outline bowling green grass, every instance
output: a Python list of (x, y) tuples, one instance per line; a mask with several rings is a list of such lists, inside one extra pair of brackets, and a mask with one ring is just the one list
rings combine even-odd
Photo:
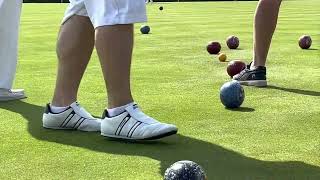
[[(307, 180), (320, 179), (320, 37), (320, 8), (318, 0), (298, 1), (283, 1), (277, 33), (275, 35), (268, 63), (269, 88), (259, 88), (245, 87), (246, 98), (242, 108), (233, 111), (225, 109), (221, 104), (219, 98), (219, 89), (222, 84), (230, 80), (225, 71), (227, 64), (218, 62), (217, 57), (208, 55), (205, 48), (208, 41), (219, 40), (223, 45), (222, 51), (226, 53), (229, 59), (242, 59), (249, 62), (252, 57), (252, 20), (256, 2), (165, 3), (163, 13), (158, 10), (159, 4), (148, 5), (149, 24), (152, 29), (151, 35), (141, 35), (137, 30), (132, 71), (132, 88), (136, 102), (140, 104), (145, 112), (159, 120), (176, 124), (179, 128), (179, 135), (148, 143), (135, 143), (111, 141), (95, 133), (87, 133), (71, 131), (57, 131), (42, 129), (41, 122), (43, 107), (52, 97), (55, 82), (56, 66), (55, 43), (59, 26), (66, 4), (24, 4), (22, 16), (19, 63), (15, 88), (25, 88), (29, 98), (21, 101), (0, 104), (0, 179), (110, 179), (147, 180), (160, 179), (169, 165), (179, 160), (192, 160), (202, 165), (210, 180), (216, 179), (237, 180)], [(102, 76), (97, 56), (94, 54), (82, 82), (78, 100), (93, 114), (100, 115), (105, 107), (106, 95)], [(314, 43), (311, 50), (300, 50), (296, 40), (303, 34), (310, 34), (313, 38)], [(237, 35), (241, 41), (240, 50), (228, 50), (224, 42), (226, 37), (233, 34)], [(135, 27), (138, 31), (140, 24)]]

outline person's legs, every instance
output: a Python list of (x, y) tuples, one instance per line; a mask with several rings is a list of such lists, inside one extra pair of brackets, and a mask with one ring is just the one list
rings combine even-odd
[(0, 28), (0, 37), (1, 41), (0, 48), (0, 61), (1, 65), (0, 66), (0, 101), (4, 101), (11, 100), (20, 99), (25, 97), (23, 90), (11, 90), (15, 76), (16, 72), (18, 45), (18, 39), (20, 19), (22, 0), (14, 0), (10, 1), (0, 1), (0, 19), (1, 23)]
[[(95, 44), (100, 61), (104, 76), (108, 94), (108, 108), (114, 108), (128, 104), (133, 102), (130, 86), (130, 72), (132, 55), (133, 45), (133, 23), (146, 21), (146, 12), (144, 0), (134, 0), (136, 1), (124, 0), (119, 1), (113, 0), (106, 0), (95, 2), (89, 0), (85, 0), (85, 5), (89, 16), (95, 28)], [(104, 9), (100, 7), (104, 5)]]
[(96, 30), (96, 43), (97, 52), (99, 56), (104, 75), (105, 80), (107, 85), (108, 99), (108, 107), (113, 108), (125, 105), (129, 103), (133, 102), (130, 86), (130, 70), (132, 54), (133, 44), (133, 27), (132, 23), (127, 25), (119, 25), (98, 27)]
[(0, 37), (1, 41), (0, 48), (0, 59), (1, 63), (0, 70), (0, 88), (11, 89), (15, 75), (16, 71), (17, 59), (18, 41), (19, 27), (20, 21), (21, 3), (16, 0), (10, 1), (3, 1), (0, 7), (0, 19), (1, 23), (0, 28)]
[(271, 43), (272, 37), (276, 27), (281, 1), (282, 0), (260, 0), (256, 11), (254, 23), (254, 57), (253, 61), (252, 66), (256, 67), (261, 66), (265, 66), (269, 49)]
[(254, 56), (253, 61), (248, 68), (244, 70), (239, 74), (233, 77), (233, 79), (239, 81), (241, 84), (246, 85), (261, 87), (267, 86), (266, 73), (266, 67), (265, 67), (270, 46), (271, 42), (277, 23), (278, 16), (281, 3), (281, 0), (260, 0), (258, 5), (256, 11), (254, 22), (254, 50), (253, 48)]
[(73, 0), (70, 5), (65, 17), (71, 17), (62, 27), (58, 42), (58, 50), (59, 66), (56, 90), (52, 105), (47, 105), (46, 110), (43, 116), (43, 126), (47, 128), (58, 129), (77, 129), (87, 131), (97, 131), (99, 122), (83, 109), (79, 104), (74, 102), (77, 98), (77, 92), (81, 79), (91, 55), (93, 46), (93, 28), (86, 17), (69, 16), (73, 11), (84, 14), (88, 13), (90, 19), (96, 30), (96, 45), (104, 75), (108, 91), (109, 101), (109, 107), (123, 110), (116, 113), (119, 113), (111, 117), (109, 112), (105, 113), (104, 119), (101, 125), (101, 134), (110, 137), (130, 139), (155, 139), (177, 133), (177, 128), (172, 125), (161, 123), (144, 114), (133, 102), (130, 87), (130, 72), (133, 43), (133, 23), (139, 21), (145, 21), (145, 4), (143, 0), (121, 0), (105, 0), (101, 1), (83, 0)]
[(93, 50), (94, 44), (94, 29), (91, 23), (89, 18), (84, 16), (73, 16), (62, 25), (59, 35), (57, 45), (57, 54), (59, 62), (58, 65), (58, 70), (56, 86), (54, 96), (52, 102), (52, 106), (67, 106), (76, 101), (77, 99), (77, 94), (81, 79), (84, 73), (91, 56)]
[(75, 0), (70, 3), (64, 22), (61, 28), (57, 44), (57, 55), (59, 60), (56, 86), (52, 104), (47, 104), (43, 118), (43, 127), (53, 129), (71, 129), (85, 131), (100, 131), (101, 127), (101, 121), (93, 117), (83, 108), (76, 102), (78, 89), (82, 78), (92, 53), (94, 45), (94, 29), (88, 17), (76, 15), (77, 14), (86, 14), (85, 12), (84, 5), (82, 0)]
[[(177, 128), (173, 125), (161, 123), (144, 114), (134, 102), (131, 94), (130, 83), (130, 74), (133, 45), (133, 24), (137, 22), (144, 22), (146, 19), (145, 0), (106, 0), (98, 2), (89, 0), (85, 2), (87, 11), (90, 18), (96, 28), (95, 33), (95, 44), (100, 61), (104, 76), (108, 94), (108, 108), (113, 108), (105, 111), (101, 126), (101, 134), (105, 136), (114, 138), (142, 140), (147, 139), (156, 139), (177, 133)], [(112, 110), (117, 109), (117, 112)]]

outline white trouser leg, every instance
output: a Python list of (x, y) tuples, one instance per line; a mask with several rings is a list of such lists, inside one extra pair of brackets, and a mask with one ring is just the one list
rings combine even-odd
[(0, 88), (11, 89), (15, 75), (16, 71), (17, 60), (18, 40), (18, 36), (20, 19), (22, 0), (0, 0)]

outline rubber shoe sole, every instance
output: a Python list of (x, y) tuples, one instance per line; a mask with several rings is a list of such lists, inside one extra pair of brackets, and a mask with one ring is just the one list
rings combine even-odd
[(265, 80), (251, 80), (249, 81), (240, 81), (238, 82), (242, 85), (248, 86), (261, 87), (267, 87), (267, 81)]
[(176, 134), (177, 134), (178, 131), (176, 130), (177, 131), (172, 131), (165, 133), (155, 136), (146, 138), (139, 139), (126, 137), (115, 136), (102, 133), (101, 134), (102, 136), (114, 139), (130, 140), (136, 141), (145, 140), (156, 140), (166, 137)]

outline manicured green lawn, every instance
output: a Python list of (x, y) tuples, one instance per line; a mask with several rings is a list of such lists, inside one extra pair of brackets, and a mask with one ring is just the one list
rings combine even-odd
[[(55, 43), (60, 22), (66, 5), (54, 4), (24, 4), (21, 30), (19, 63), (15, 88), (25, 88), (29, 98), (19, 102), (0, 103), (0, 179), (134, 179), (161, 179), (166, 168), (175, 161), (187, 159), (192, 160), (203, 166), (210, 180), (215, 179), (241, 180), (262, 179), (296, 180), (313, 179), (320, 180), (320, 20), (320, 8), (318, 0), (298, 1), (291, 0), (283, 2), (278, 29), (271, 50), (268, 63), (269, 88), (245, 88), (246, 98), (242, 108), (236, 111), (226, 110), (221, 104), (219, 98), (219, 87), (229, 79), (225, 71), (227, 63), (219, 63), (216, 57), (208, 55), (205, 48), (208, 41), (218, 40), (223, 43), (223, 52), (227, 53), (229, 59), (243, 59), (248, 63), (252, 57), (252, 20), (256, 2), (178, 3), (163, 4), (164, 11), (158, 11), (159, 4), (148, 5), (149, 23), (152, 29), (151, 35), (142, 35), (136, 30), (136, 43), (132, 73), (132, 85), (135, 98), (145, 112), (162, 121), (176, 124), (179, 128), (179, 135), (146, 144), (111, 141), (95, 133), (44, 130), (41, 125), (43, 106), (51, 100), (55, 83), (56, 67)], [(93, 114), (100, 115), (105, 107), (106, 95), (102, 76), (97, 56), (94, 55), (83, 80), (78, 100)], [(313, 38), (314, 43), (311, 50), (301, 51), (296, 43), (301, 34), (310, 34)], [(232, 34), (237, 35), (241, 41), (240, 50), (228, 50), (224, 42), (226, 37)]]

